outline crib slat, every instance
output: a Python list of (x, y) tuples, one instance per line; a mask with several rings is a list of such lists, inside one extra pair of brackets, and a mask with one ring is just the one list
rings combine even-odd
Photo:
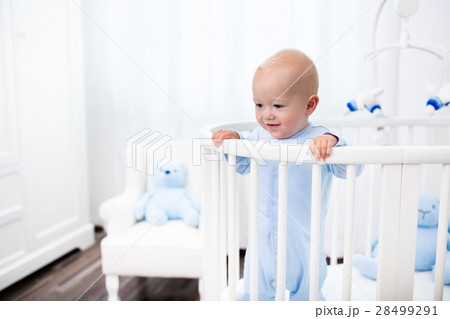
[(203, 281), (203, 298), (206, 300), (220, 300), (220, 273), (214, 270), (219, 268), (220, 254), (220, 242), (218, 234), (220, 232), (219, 217), (220, 210), (219, 205), (219, 163), (217, 159), (212, 159), (216, 153), (214, 149), (202, 148), (201, 158), (210, 158), (202, 163), (202, 179), (204, 183), (202, 190), (202, 211), (200, 223), (209, 226), (203, 228), (202, 236), (203, 248), (205, 253), (202, 264), (204, 270)]
[(253, 301), (258, 300), (258, 191), (259, 171), (259, 166), (257, 160), (252, 158), (251, 160), (250, 185), (250, 217), (249, 215), (250, 223), (250, 249), (251, 253), (250, 258), (250, 300)]
[(319, 251), (321, 243), (320, 236), (321, 195), (321, 180), (322, 166), (317, 164), (313, 164), (312, 167), (311, 211), (311, 226), (310, 233), (311, 237), (310, 246), (310, 284), (309, 299), (312, 301), (317, 301), (319, 296), (318, 292), (319, 280)]
[(401, 187), (401, 175), (402, 165), (384, 165), (382, 168), (382, 178), (380, 208), (379, 233), (378, 268), (377, 269), (377, 300), (396, 300), (396, 289), (397, 267), (399, 223)]
[(450, 164), (446, 164), (442, 166), (442, 175), (441, 186), (440, 201), (439, 214), (438, 237), (436, 257), (435, 279), (434, 288), (434, 301), (443, 300), (443, 287), (444, 283), (445, 261), (446, 249), (447, 243), (448, 225), (450, 205), (449, 201), (450, 197)]
[(229, 163), (228, 168), (228, 279), (228, 284), (229, 300), (236, 300), (236, 292), (238, 276), (238, 272), (236, 270), (236, 266), (239, 262), (238, 255), (237, 232), (236, 225), (237, 225), (236, 202), (236, 155), (229, 155), (228, 160)]
[(367, 256), (371, 256), (372, 238), (372, 227), (374, 211), (375, 200), (375, 178), (377, 166), (371, 164), (369, 174), (368, 202), (367, 210), (366, 233), (366, 240), (365, 245), (366, 243), (365, 253)]
[[(214, 300), (214, 295), (213, 287), (211, 287), (212, 265), (212, 255), (214, 252), (214, 247), (212, 247), (212, 242), (208, 238), (213, 238), (214, 234), (211, 228), (202, 226), (204, 230), (202, 234), (202, 241), (203, 249), (205, 252), (204, 257), (202, 260), (202, 267), (204, 270), (202, 284), (203, 294), (202, 298), (206, 300)], [(209, 200), (211, 196), (211, 189), (209, 186), (211, 183), (211, 161), (205, 161), (202, 165), (202, 179), (203, 183), (202, 188), (202, 214), (200, 214), (200, 223), (203, 225), (210, 225), (212, 217), (210, 213), (203, 213), (212, 211), (212, 202)], [(202, 148), (202, 158), (208, 153), (208, 149)]]
[[(331, 263), (337, 264), (338, 254), (338, 250), (341, 246), (338, 244), (340, 243), (339, 238), (339, 228), (340, 230), (339, 223), (340, 218), (339, 201), (339, 189), (337, 186), (337, 181), (335, 180), (332, 185), (331, 193), (332, 213), (333, 211), (332, 220), (332, 225), (331, 236), (332, 240), (331, 247)], [(338, 136), (342, 136), (342, 129), (340, 128), (336, 130)]]
[[(371, 252), (373, 237), (372, 239), (373, 219), (374, 214), (375, 196), (375, 181), (376, 171), (379, 166), (371, 165), (369, 169), (369, 178), (368, 197), (366, 229), (365, 252), (366, 256), (371, 256)], [(372, 134), (376, 135), (378, 128), (373, 127)]]
[[(219, 161), (213, 160), (211, 163), (211, 186), (212, 190), (211, 197), (212, 206), (211, 215), (211, 227), (213, 234), (217, 234), (212, 237), (212, 246), (214, 250), (212, 253), (212, 269), (220, 269), (220, 170)], [(212, 285), (214, 292), (213, 296), (214, 300), (220, 300), (220, 273), (221, 272), (217, 271), (212, 274)]]
[(286, 240), (287, 218), (287, 210), (288, 176), (288, 166), (286, 161), (280, 161), (279, 166), (279, 174), (278, 197), (278, 220), (277, 261), (277, 277), (276, 300), (279, 301), (285, 300), (286, 274)]
[(344, 267), (342, 299), (344, 301), (351, 301), (351, 286), (352, 282), (351, 278), (352, 272), (352, 262), (354, 242), (354, 215), (355, 197), (355, 193), (356, 165), (347, 165), (347, 174), (346, 178), (347, 182), (346, 195), (345, 224), (344, 251)]
[(399, 219), (398, 240), (398, 246), (402, 249), (398, 249), (397, 264), (396, 300), (413, 300), (414, 282), (416, 241), (417, 229), (417, 221), (418, 201), (420, 174), (420, 165), (402, 165), (402, 172), (401, 201), (401, 207)]
[(333, 264), (337, 264), (338, 255), (339, 231), (339, 222), (340, 218), (338, 197), (339, 189), (336, 185), (336, 183), (333, 183), (330, 196), (331, 198), (332, 207), (331, 238), (332, 240), (331, 245), (330, 262)]
[(225, 160), (223, 148), (221, 148), (220, 157), (220, 270), (219, 268), (221, 278), (220, 279), (220, 286), (221, 290), (226, 288), (227, 282), (227, 263), (226, 259), (227, 255), (227, 209), (228, 211), (227, 202), (227, 161)]

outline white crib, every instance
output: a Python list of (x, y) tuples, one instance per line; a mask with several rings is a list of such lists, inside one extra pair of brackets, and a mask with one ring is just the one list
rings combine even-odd
[[(418, 200), (419, 191), (426, 189), (440, 197), (440, 208), (435, 276), (432, 298), (436, 300), (450, 299), (450, 287), (443, 285), (449, 214), (450, 184), (450, 118), (406, 118), (402, 119), (376, 118), (344, 118), (312, 121), (313, 125), (323, 125), (335, 131), (353, 145), (367, 145), (335, 148), (326, 163), (347, 164), (347, 178), (340, 187), (334, 183), (325, 230), (330, 244), (327, 252), (332, 261), (327, 279), (322, 289), (326, 299), (359, 300), (352, 295), (356, 288), (367, 295), (366, 300), (408, 300), (424, 298), (414, 294), (414, 281), (424, 280), (414, 272)], [(257, 206), (258, 190), (255, 182), (239, 185), (246, 179), (258, 181), (257, 159), (279, 161), (279, 168), (277, 288), (276, 300), (285, 300), (285, 269), (287, 186), (287, 162), (301, 161), (312, 164), (311, 255), (310, 300), (318, 300), (319, 245), (314, 243), (320, 243), (321, 167), (305, 153), (301, 146), (290, 147), (281, 152), (278, 146), (253, 144), (248, 141), (230, 140), (224, 142), (222, 148), (216, 149), (209, 140), (214, 130), (232, 128), (241, 132), (252, 131), (253, 122), (214, 125), (201, 130), (202, 144), (202, 159), (203, 210), (211, 213), (203, 215), (204, 231), (205, 255), (203, 259), (205, 284), (203, 293), (204, 299), (217, 300), (224, 298), (234, 300), (239, 282), (239, 236), (239, 220), (248, 213), (249, 229), (253, 252), (257, 252)], [(367, 206), (364, 250), (369, 253), (375, 226), (379, 234), (378, 277), (376, 284), (352, 272), (352, 257), (354, 252), (355, 212), (362, 215), (355, 199), (363, 197)], [(395, 146), (367, 146), (369, 137), (380, 128), (391, 129)], [(250, 300), (257, 300), (257, 254), (253, 253), (250, 266)], [(251, 157), (251, 172), (245, 177), (237, 176), (235, 168), (236, 156)], [(369, 176), (364, 187), (367, 191), (356, 196), (356, 167), (359, 163), (367, 165), (363, 174)], [(345, 186), (345, 201), (339, 202), (335, 193)], [(345, 211), (345, 223), (341, 226), (335, 220)], [(430, 274), (425, 280), (428, 286), (433, 287), (433, 279)], [(343, 256), (344, 265), (336, 265), (335, 260)], [(225, 161), (224, 154), (229, 154), (229, 162)], [(376, 289), (376, 297), (368, 291)], [(339, 231), (344, 234), (343, 240), (338, 236)], [(435, 176), (440, 176), (440, 181), (435, 180)]]

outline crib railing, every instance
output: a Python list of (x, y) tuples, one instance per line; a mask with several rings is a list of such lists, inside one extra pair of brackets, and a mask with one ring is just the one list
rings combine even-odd
[[(373, 145), (381, 142), (385, 145), (408, 146), (441, 146), (450, 145), (450, 117), (404, 118), (357, 118), (345, 117), (343, 118), (327, 118), (314, 121), (314, 125), (322, 125), (332, 130), (340, 136), (344, 136), (353, 146)], [(358, 203), (359, 207), (364, 206), (366, 210), (365, 239), (365, 254), (370, 256), (376, 221), (376, 212), (379, 208), (377, 202), (379, 197), (377, 185), (380, 165), (370, 165), (364, 170), (369, 179), (364, 186), (366, 191), (365, 205)], [(332, 245), (328, 250), (333, 262), (342, 255), (342, 245), (338, 237), (339, 223), (339, 212), (343, 211), (342, 204), (337, 202), (340, 187), (332, 187), (331, 202), (328, 222), (332, 224), (331, 236), (327, 234)], [(433, 183), (437, 173), (429, 165), (423, 168), (421, 187), (436, 196), (439, 194), (438, 183)], [(391, 139), (380, 141), (374, 141), (372, 137), (380, 133), (380, 128), (384, 130)]]
[[(204, 211), (209, 213), (203, 216), (205, 225), (204, 230), (206, 254), (204, 260), (206, 286), (203, 293), (206, 299), (219, 300), (222, 289), (226, 287), (226, 277), (228, 272), (228, 299), (233, 301), (236, 297), (237, 282), (239, 278), (238, 215), (236, 196), (236, 156), (251, 157), (250, 184), (250, 210), (249, 215), (251, 255), (250, 266), (250, 300), (257, 300), (258, 292), (257, 240), (258, 206), (258, 166), (260, 160), (271, 160), (279, 162), (278, 203), (278, 234), (277, 285), (276, 300), (285, 300), (286, 262), (287, 182), (288, 162), (312, 163), (311, 227), (310, 300), (318, 300), (320, 236), (320, 222), (321, 200), (321, 165), (309, 156), (302, 145), (287, 147), (280, 151), (280, 145), (255, 144), (248, 141), (232, 140), (225, 141), (221, 148), (217, 149), (206, 139), (203, 149), (203, 157), (209, 159), (202, 162)], [(413, 294), (415, 251), (420, 170), (421, 164), (440, 164), (442, 168), (440, 188), (440, 207), (434, 295), (434, 300), (442, 300), (449, 207), (450, 187), (450, 146), (408, 147), (355, 147), (335, 148), (326, 163), (343, 164), (347, 165), (347, 185), (345, 205), (344, 272), (342, 292), (342, 300), (351, 300), (351, 286), (355, 201), (356, 165), (363, 164), (382, 164), (382, 175), (380, 207), (377, 300), (412, 300)], [(228, 256), (228, 271), (225, 268), (227, 254)], [(228, 154), (228, 163), (224, 158), (224, 154)], [(227, 214), (228, 224), (223, 225)], [(229, 239), (225, 245), (225, 237)], [(213, 129), (223, 128), (219, 126)]]

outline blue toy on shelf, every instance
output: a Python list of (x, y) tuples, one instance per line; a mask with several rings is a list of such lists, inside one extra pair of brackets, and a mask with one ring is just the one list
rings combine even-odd
[(190, 193), (185, 190), (185, 185), (187, 174), (187, 166), (183, 163), (172, 162), (167, 164), (163, 167), (156, 170), (153, 178), (154, 188), (141, 196), (135, 209), (135, 216), (137, 220), (141, 220), (145, 218), (146, 221), (155, 225), (163, 225), (169, 220), (179, 219), (183, 220), (186, 225), (193, 227), (198, 227), (200, 210), (200, 201)]
[[(430, 195), (422, 193), (419, 198), (418, 223), (416, 247), (415, 266), (415, 271), (429, 271), (433, 270), (435, 265), (438, 227), (439, 209), (439, 199)], [(357, 269), (364, 275), (369, 278), (376, 280), (377, 276), (377, 263), (378, 239), (377, 237), (372, 246), (372, 257), (360, 254), (355, 254), (353, 260), (353, 266)], [(447, 241), (447, 247), (444, 285), (450, 285), (450, 226)]]

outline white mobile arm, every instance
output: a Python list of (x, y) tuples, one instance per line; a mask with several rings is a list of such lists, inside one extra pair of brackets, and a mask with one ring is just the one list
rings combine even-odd
[[(413, 16), (418, 11), (419, 5), (419, 0), (394, 0), (394, 6), (398, 14), (402, 19), (402, 29), (400, 35), (400, 41), (377, 49), (376, 44), (376, 36), (378, 23), (382, 9), (388, 0), (384, 0), (379, 3), (374, 19), (372, 33), (372, 49), (364, 58), (372, 61), (373, 75), (373, 87), (379, 87), (377, 68), (377, 62), (376, 58), (379, 54), (392, 49), (412, 49), (421, 51), (431, 55), (443, 61), (444, 65), (444, 74), (446, 68), (449, 50), (432, 43), (424, 42), (411, 42), (408, 27), (409, 17)], [(444, 83), (445, 81), (445, 74), (444, 76)]]

